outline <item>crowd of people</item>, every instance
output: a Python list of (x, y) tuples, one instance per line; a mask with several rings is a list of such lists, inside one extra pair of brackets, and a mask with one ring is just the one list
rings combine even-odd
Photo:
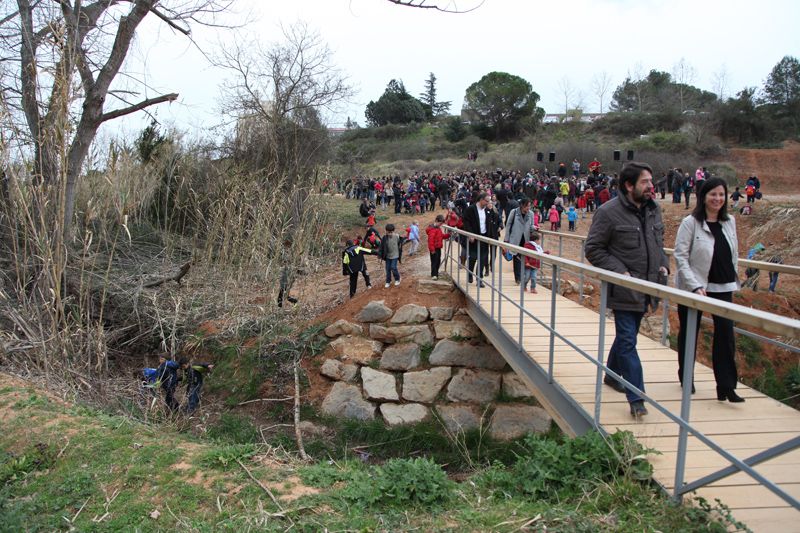
[[(467, 267), (467, 282), (481, 285), (499, 255), (513, 262), (515, 283), (535, 293), (540, 260), (493, 246), (476, 237), (448, 235), (442, 228), (443, 224), (474, 234), (544, 253), (538, 232), (545, 221), (552, 231), (559, 231), (565, 212), (570, 231), (575, 231), (578, 222), (593, 215), (585, 244), (585, 256), (592, 265), (643, 280), (667, 284), (670, 266), (664, 250), (664, 225), (657, 197), (664, 199), (671, 188), (675, 204), (684, 200), (689, 210), (691, 194), (697, 197), (693, 210), (681, 223), (675, 242), (676, 286), (681, 289), (729, 303), (740, 286), (737, 271), (738, 246), (734, 218), (728, 214), (729, 199), (734, 210), (744, 196), (749, 204), (760, 198), (760, 183), (755, 176), (748, 179), (745, 195), (728, 191), (727, 183), (701, 166), (693, 175), (676, 168), (664, 172), (655, 180), (651, 166), (629, 161), (618, 174), (606, 174), (596, 159), (583, 174), (580, 163), (574, 159), (569, 173), (566, 163), (560, 163), (555, 171), (469, 171), (445, 174), (417, 173), (410, 177), (352, 178), (337, 183), (343, 194), (361, 200), (361, 212), (367, 219), (367, 234), (348, 242), (343, 258), (344, 273), (350, 276), (350, 297), (354, 296), (359, 273), (371, 287), (363, 255), (377, 254), (385, 261), (387, 287), (401, 283), (397, 267), (404, 245), (412, 242), (411, 251), (419, 246), (420, 231), (416, 220), (398, 238), (393, 225), (387, 224), (383, 238), (373, 224), (375, 211), (395, 203), (395, 212), (421, 213), (438, 208), (444, 210), (426, 230), (431, 261), (431, 277), (437, 280), (443, 242), (449, 238), (458, 239), (461, 263)], [(643, 371), (635, 343), (644, 314), (658, 306), (656, 298), (621, 286), (614, 286), (608, 297), (608, 307), (613, 310), (617, 334), (606, 359), (610, 370), (640, 390), (645, 391)], [(718, 401), (745, 402), (735, 391), (738, 379), (732, 321), (715, 315), (712, 357)], [(632, 416), (637, 418), (648, 414), (642, 397), (608, 373), (603, 383), (626, 395)], [(678, 374), (683, 379), (683, 361), (694, 361), (694, 354), (685, 354), (688, 308), (679, 306)]]

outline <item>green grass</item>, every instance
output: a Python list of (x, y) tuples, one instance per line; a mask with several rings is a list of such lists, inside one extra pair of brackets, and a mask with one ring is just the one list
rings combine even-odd
[[(191, 531), (284, 531), (291, 526), (296, 531), (344, 530), (375, 531), (417, 530), (516, 531), (522, 526), (558, 531), (725, 531), (724, 506), (676, 507), (646, 482), (649, 465), (641, 459), (641, 450), (625, 435), (613, 436), (608, 443), (597, 434), (570, 441), (554, 435), (520, 440), (480, 459), (478, 472), (453, 478), (444, 452), (449, 444), (431, 425), (389, 430), (378, 424), (343, 424), (338, 442), (349, 442), (349, 460), (329, 459), (320, 450), (315, 456), (326, 460), (304, 465), (258, 459), (270, 449), (256, 444), (197, 442), (165, 426), (149, 426), (89, 409), (65, 407), (22, 389), (12, 389), (1, 394), (19, 394), (0, 436), (0, 531)], [(240, 462), (276, 495), (293, 489), (292, 474), (319, 491), (278, 507), (241, 467)], [(370, 457), (351, 452), (359, 440), (384, 444), (363, 449)], [(242, 428), (242, 421), (225, 421), (229, 427)]]

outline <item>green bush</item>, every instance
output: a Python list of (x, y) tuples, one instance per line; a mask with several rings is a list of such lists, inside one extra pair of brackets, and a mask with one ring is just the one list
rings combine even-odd
[(477, 476), (476, 483), (506, 497), (520, 497), (543, 498), (557, 500), (577, 496), (603, 482), (609, 482), (622, 474), (638, 480), (650, 479), (653, 467), (643, 458), (646, 451), (629, 432), (618, 432), (606, 438), (595, 431), (584, 436), (562, 442), (538, 436), (528, 436), (524, 442), (525, 451), (514, 464), (508, 467), (496, 462), (493, 466)]
[(658, 131), (648, 135), (644, 138), (636, 140), (632, 144), (635, 150), (646, 150), (670, 153), (678, 153), (687, 151), (690, 147), (690, 140), (685, 134), (675, 131)]
[(654, 131), (675, 131), (683, 124), (683, 118), (679, 115), (668, 113), (609, 113), (593, 123), (592, 131), (628, 137), (641, 135)]
[(444, 131), (445, 138), (451, 142), (457, 142), (463, 140), (467, 135), (468, 131), (460, 118), (461, 117), (450, 117), (447, 121)]
[(355, 476), (342, 491), (342, 497), (365, 508), (377, 505), (391, 507), (434, 507), (445, 503), (452, 498), (455, 488), (455, 483), (447, 478), (446, 474), (439, 465), (427, 458), (416, 458), (414, 459), (391, 459), (381, 466), (376, 466)]

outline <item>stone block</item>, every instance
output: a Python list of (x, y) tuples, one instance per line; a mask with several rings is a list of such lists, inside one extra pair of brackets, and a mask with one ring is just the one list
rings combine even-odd
[(416, 324), (424, 322), (428, 319), (429, 313), (427, 307), (411, 303), (400, 307), (395, 313), (390, 320), (390, 324)]
[(500, 390), (501, 376), (498, 372), (487, 370), (460, 369), (451, 380), (447, 390), (447, 400), (454, 402), (487, 403), (496, 399)]
[(489, 432), (492, 437), (499, 440), (511, 440), (522, 436), (528, 433), (544, 433), (549, 431), (553, 419), (544, 409), (535, 406), (511, 404), (502, 404), (497, 406), (490, 423)]
[(455, 313), (455, 309), (452, 307), (430, 307), (430, 318), (433, 320), (451, 320)]
[(375, 415), (376, 406), (372, 403), (363, 399), (361, 391), (359, 387), (341, 382), (337, 382), (323, 401), (322, 406), (322, 411), (326, 414), (337, 417), (341, 417), (362, 420), (370, 420), (374, 419)]
[(389, 426), (394, 426), (406, 424), (415, 424), (421, 422), (427, 418), (430, 413), (429, 408), (423, 405), (414, 403), (410, 404), (402, 404), (384, 403), (380, 405), (380, 412), (386, 422)]
[(324, 332), (326, 336), (331, 338), (340, 336), (341, 335), (363, 335), (363, 327), (360, 325), (352, 323), (343, 319), (339, 319), (325, 328)]
[(381, 357), (380, 368), (387, 370), (408, 370), (418, 367), (420, 363), (420, 349), (418, 345), (413, 343), (401, 343), (389, 346), (384, 351)]
[(323, 364), (320, 370), (322, 375), (337, 381), (353, 382), (358, 374), (358, 367), (353, 364), (345, 364), (335, 359), (327, 359)]
[(392, 401), (396, 401), (400, 399), (397, 390), (396, 377), (390, 373), (381, 372), (368, 367), (361, 367), (361, 373), (363, 388), (367, 398), (375, 400)]
[(393, 315), (392, 309), (386, 306), (384, 300), (372, 301), (365, 305), (356, 317), (357, 321), (370, 323), (375, 322), (383, 322), (389, 319)]
[(501, 370), (506, 366), (506, 362), (493, 346), (489, 345), (474, 345), (445, 339), (438, 342), (431, 353), (429, 360), (431, 365), (452, 366), (458, 366), (476, 368), (485, 368), (495, 370)]
[(533, 394), (525, 383), (514, 371), (503, 373), (502, 388), (503, 395), (509, 398), (529, 398), (533, 397)]
[(449, 432), (455, 435), (480, 427), (481, 421), (481, 417), (476, 407), (468, 405), (436, 405), (436, 412), (439, 417)]
[(417, 292), (424, 294), (447, 294), (453, 291), (455, 287), (451, 281), (445, 280), (421, 279), (417, 281)]
[(481, 336), (481, 330), (469, 318), (446, 321), (442, 320), (434, 320), (433, 324), (436, 338), (439, 339), (457, 337), (469, 339)]
[(362, 364), (367, 364), (372, 360), (381, 352), (382, 346), (380, 342), (362, 337), (349, 335), (339, 337), (330, 343), (331, 348), (344, 359), (347, 359)]
[(427, 370), (411, 372), (407, 372), (403, 375), (402, 396), (404, 400), (427, 403), (431, 403), (436, 399), (443, 387), (451, 377), (451, 367), (435, 367)]

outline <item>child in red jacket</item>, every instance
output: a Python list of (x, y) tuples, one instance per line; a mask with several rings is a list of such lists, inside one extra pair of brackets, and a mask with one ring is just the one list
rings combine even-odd
[(429, 225), (426, 229), (428, 247), (430, 255), (431, 265), (431, 277), (434, 281), (438, 279), (438, 274), (441, 262), (441, 256), (443, 245), (443, 240), (449, 238), (449, 234), (445, 235), (441, 230), (441, 226), (444, 222), (444, 217), (441, 215), (437, 215), (433, 224)]

